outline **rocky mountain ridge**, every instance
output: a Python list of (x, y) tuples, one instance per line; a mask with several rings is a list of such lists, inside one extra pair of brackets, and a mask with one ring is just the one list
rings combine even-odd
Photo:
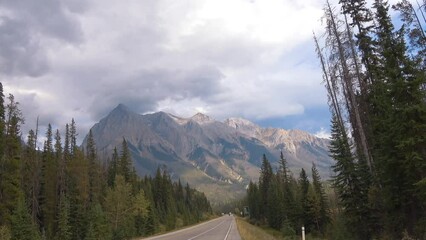
[(280, 151), (282, 151), (295, 175), (299, 173), (300, 168), (310, 169), (312, 162), (316, 163), (320, 171), (324, 176), (328, 174), (331, 160), (328, 156), (327, 149), (328, 140), (318, 138), (308, 133), (298, 130), (288, 130), (272, 128), (263, 128), (247, 120), (239, 118), (230, 118), (223, 122), (217, 121), (205, 114), (199, 113), (189, 118), (184, 118), (163, 112), (141, 115), (133, 112), (125, 106), (120, 104), (104, 118), (91, 128), (98, 150), (101, 155), (110, 156), (115, 146), (119, 148), (124, 137), (127, 141), (133, 157), (133, 163), (136, 170), (140, 175), (153, 174), (158, 167), (166, 168), (173, 177), (188, 182), (207, 194), (211, 200), (216, 201), (229, 199), (243, 194), (249, 181), (257, 181), (262, 155), (265, 154), (273, 166), (277, 166)]

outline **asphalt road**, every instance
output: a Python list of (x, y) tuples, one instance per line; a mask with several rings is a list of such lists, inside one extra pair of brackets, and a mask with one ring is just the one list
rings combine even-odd
[(237, 229), (235, 218), (231, 216), (226, 215), (204, 223), (203, 223), (187, 228), (173, 232), (168, 233), (163, 235), (154, 236), (154, 237), (145, 238), (142, 240), (242, 240)]

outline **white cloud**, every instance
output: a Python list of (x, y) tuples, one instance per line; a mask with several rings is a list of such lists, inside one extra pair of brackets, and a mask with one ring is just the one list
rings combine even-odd
[[(64, 124), (74, 117), (84, 133), (93, 124), (120, 102), (141, 113), (162, 110), (186, 116), (202, 111), (217, 119), (233, 116), (240, 116), (252, 119), (264, 119), (304, 113), (306, 107), (324, 106), (326, 102), (325, 91), (320, 84), (321, 76), (312, 45), (311, 31), (320, 29), (322, 1), (270, 0), (266, 1), (246, 0), (186, 0), (178, 1), (168, 0), (88, 1), (74, 0), (68, 3), (55, 3), (49, 8), (53, 15), (45, 14), (40, 6), (50, 4), (54, 0), (40, 0), (36, 6), (28, 0), (21, 4), (10, 4), (0, 7), (0, 15), (7, 13), (26, 28), (17, 28), (0, 22), (0, 36), (5, 35), (7, 29), (17, 40), (21, 36), (29, 37), (30, 41), (3, 41), (5, 48), (12, 51), (0, 53), (15, 68), (0, 79), (22, 104), (24, 113), (30, 121), (39, 115), (42, 123)], [(23, 55), (16, 51), (21, 47), (32, 50)], [(34, 16), (27, 14), (34, 12)]]
[(331, 133), (327, 130), (325, 128), (321, 127), (321, 129), (314, 134), (317, 137), (327, 139), (331, 139)]

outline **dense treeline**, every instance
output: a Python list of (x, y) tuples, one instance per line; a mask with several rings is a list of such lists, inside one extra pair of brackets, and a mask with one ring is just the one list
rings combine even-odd
[(76, 142), (77, 131), (74, 120), (67, 125), (63, 139), (59, 130), (53, 131), (51, 125), (48, 126), (42, 151), (37, 148), (38, 130), (30, 130), (25, 145), (21, 139), (20, 125), (25, 121), (17, 103), (11, 94), (5, 103), (2, 86), (0, 82), (0, 232), (0, 240), (41, 239), (59, 239), (63, 240), (80, 239), (129, 239), (136, 236), (145, 236), (198, 222), (207, 218), (211, 213), (211, 207), (204, 194), (197, 191), (187, 184), (183, 186), (180, 181), (174, 183), (166, 172), (159, 169), (155, 176), (138, 177), (133, 167), (126, 140), (124, 138), (119, 152), (116, 148), (108, 161), (101, 161), (97, 155), (96, 146), (90, 131), (86, 147), (80, 148)]
[(286, 160), (281, 153), (278, 171), (274, 172), (269, 161), (264, 154), (262, 162), (261, 171), (258, 183), (250, 182), (247, 191), (247, 195), (246, 202), (249, 208), (250, 220), (253, 224), (267, 225), (282, 232), (286, 237), (293, 237), (301, 232), (301, 227), (304, 226), (307, 233), (312, 233), (315, 235), (323, 235), (327, 230), (327, 226), (330, 220), (329, 202), (325, 193), (325, 189), (314, 163), (311, 170), (312, 176), (312, 183), (310, 182), (306, 171), (302, 169), (297, 180), (288, 169)]
[(335, 159), (333, 185), (338, 197), (339, 209), (332, 217), (334, 223), (343, 223), (340, 229), (347, 239), (400, 239), (404, 237), (413, 237), (417, 239), (426, 239), (426, 54), (425, 18), (426, 0), (422, 0), (422, 5), (413, 6), (409, 1), (404, 0), (392, 7), (400, 13), (402, 25), (398, 30), (393, 24), (389, 12), (390, 7), (385, 0), (375, 0), (370, 7), (366, 0), (340, 0), (337, 8), (327, 2), (325, 10), (326, 33), (320, 38), (315, 38), (318, 56), (323, 70), (324, 83), (328, 92), (330, 109), (332, 113), (332, 136), (330, 150), (331, 156)]

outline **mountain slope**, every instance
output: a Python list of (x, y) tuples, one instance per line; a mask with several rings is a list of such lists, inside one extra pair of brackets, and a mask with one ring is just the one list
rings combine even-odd
[[(127, 141), (134, 160), (134, 167), (140, 175), (153, 174), (158, 167), (166, 168), (172, 177), (187, 181), (205, 193), (213, 201), (226, 201), (245, 193), (245, 187), (251, 179), (256, 181), (259, 175), (259, 167), (264, 153), (275, 167), (278, 160), (279, 152), (282, 150), (289, 163), (290, 167), (298, 173), (301, 167), (308, 169), (314, 161), (322, 173), (327, 174), (331, 161), (327, 153), (327, 140), (317, 138), (305, 132), (297, 130), (286, 131), (282, 129), (262, 128), (244, 119), (229, 119), (223, 122), (216, 121), (208, 116), (199, 113), (190, 118), (183, 118), (162, 112), (140, 115), (131, 111), (125, 106), (120, 104), (104, 118), (94, 125), (91, 130), (99, 153), (105, 156), (110, 156), (114, 148), (120, 146), (124, 137)], [(87, 142), (85, 138), (83, 145)]]

